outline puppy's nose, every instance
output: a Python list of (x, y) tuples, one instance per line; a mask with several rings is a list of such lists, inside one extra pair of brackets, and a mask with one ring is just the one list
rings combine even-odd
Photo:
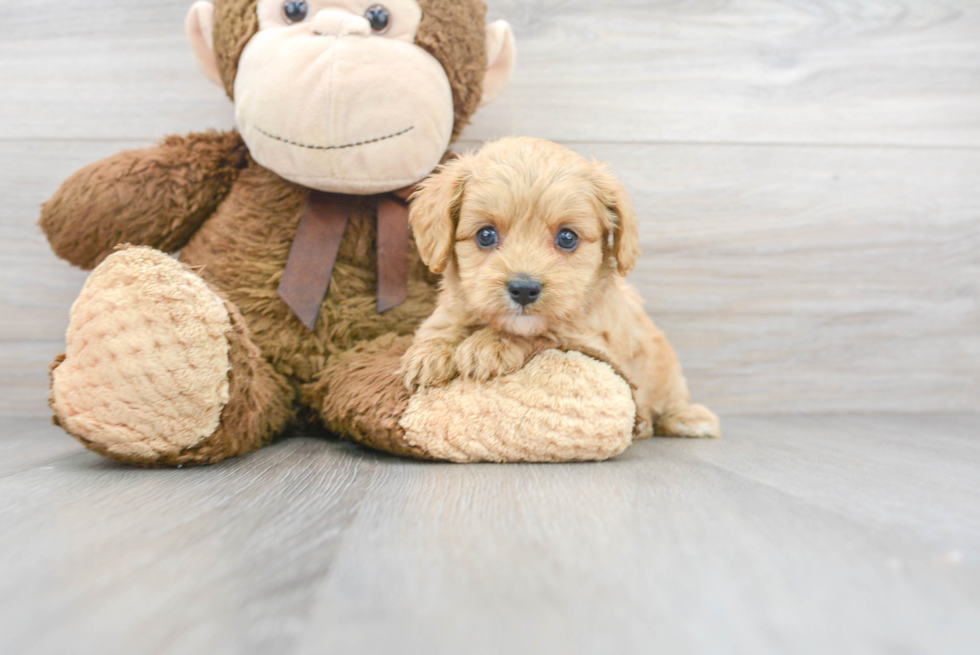
[(542, 283), (525, 276), (521, 276), (509, 282), (507, 288), (510, 297), (517, 303), (523, 307), (531, 304), (537, 301), (540, 297), (542, 289)]

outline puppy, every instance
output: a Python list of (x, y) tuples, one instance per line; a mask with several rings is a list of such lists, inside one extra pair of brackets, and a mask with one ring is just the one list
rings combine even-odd
[(559, 348), (593, 354), (617, 367), (635, 388), (639, 436), (720, 437), (719, 419), (704, 406), (692, 405), (677, 357), (667, 340), (643, 310), (641, 298), (623, 278), (633, 269), (639, 254), (638, 222), (624, 188), (603, 165), (592, 163), (562, 146), (534, 138), (505, 138), (452, 161), (421, 185), (412, 200), (410, 221), (421, 258), (434, 273), (443, 273), (438, 309), (422, 324), (402, 361), (402, 373), (409, 389), (441, 385), (458, 376), (482, 381), (516, 371), (541, 350)]

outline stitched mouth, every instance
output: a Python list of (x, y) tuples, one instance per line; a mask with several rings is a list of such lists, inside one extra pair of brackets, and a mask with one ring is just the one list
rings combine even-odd
[(267, 137), (294, 146), (314, 150), (337, 150), (348, 149), (380, 142), (392, 139), (405, 134), (413, 130), (414, 126), (409, 127), (396, 133), (372, 139), (342, 145), (324, 146), (299, 143), (270, 133), (256, 126), (255, 130)]

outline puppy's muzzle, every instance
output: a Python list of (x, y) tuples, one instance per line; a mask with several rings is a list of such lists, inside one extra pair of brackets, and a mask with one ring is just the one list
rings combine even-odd
[(542, 284), (528, 276), (519, 276), (508, 282), (507, 290), (512, 300), (521, 306), (525, 307), (536, 302), (540, 298), (542, 291)]

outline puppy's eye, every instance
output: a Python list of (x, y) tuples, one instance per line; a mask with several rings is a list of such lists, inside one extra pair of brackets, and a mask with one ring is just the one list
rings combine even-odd
[(283, 3), (283, 14), (288, 23), (299, 23), (306, 19), (309, 10), (307, 1), (295, 1), (291, 0)]
[(492, 227), (484, 227), (476, 234), (476, 241), (479, 247), (483, 249), (488, 249), (498, 245), (499, 239), (496, 229)]
[(375, 4), (367, 9), (364, 16), (370, 24), (372, 31), (376, 34), (383, 34), (389, 30), (391, 20), (389, 11), (383, 5)]
[(571, 252), (575, 250), (579, 244), (579, 238), (577, 234), (571, 230), (567, 229), (562, 229), (556, 237), (556, 244), (560, 249)]

